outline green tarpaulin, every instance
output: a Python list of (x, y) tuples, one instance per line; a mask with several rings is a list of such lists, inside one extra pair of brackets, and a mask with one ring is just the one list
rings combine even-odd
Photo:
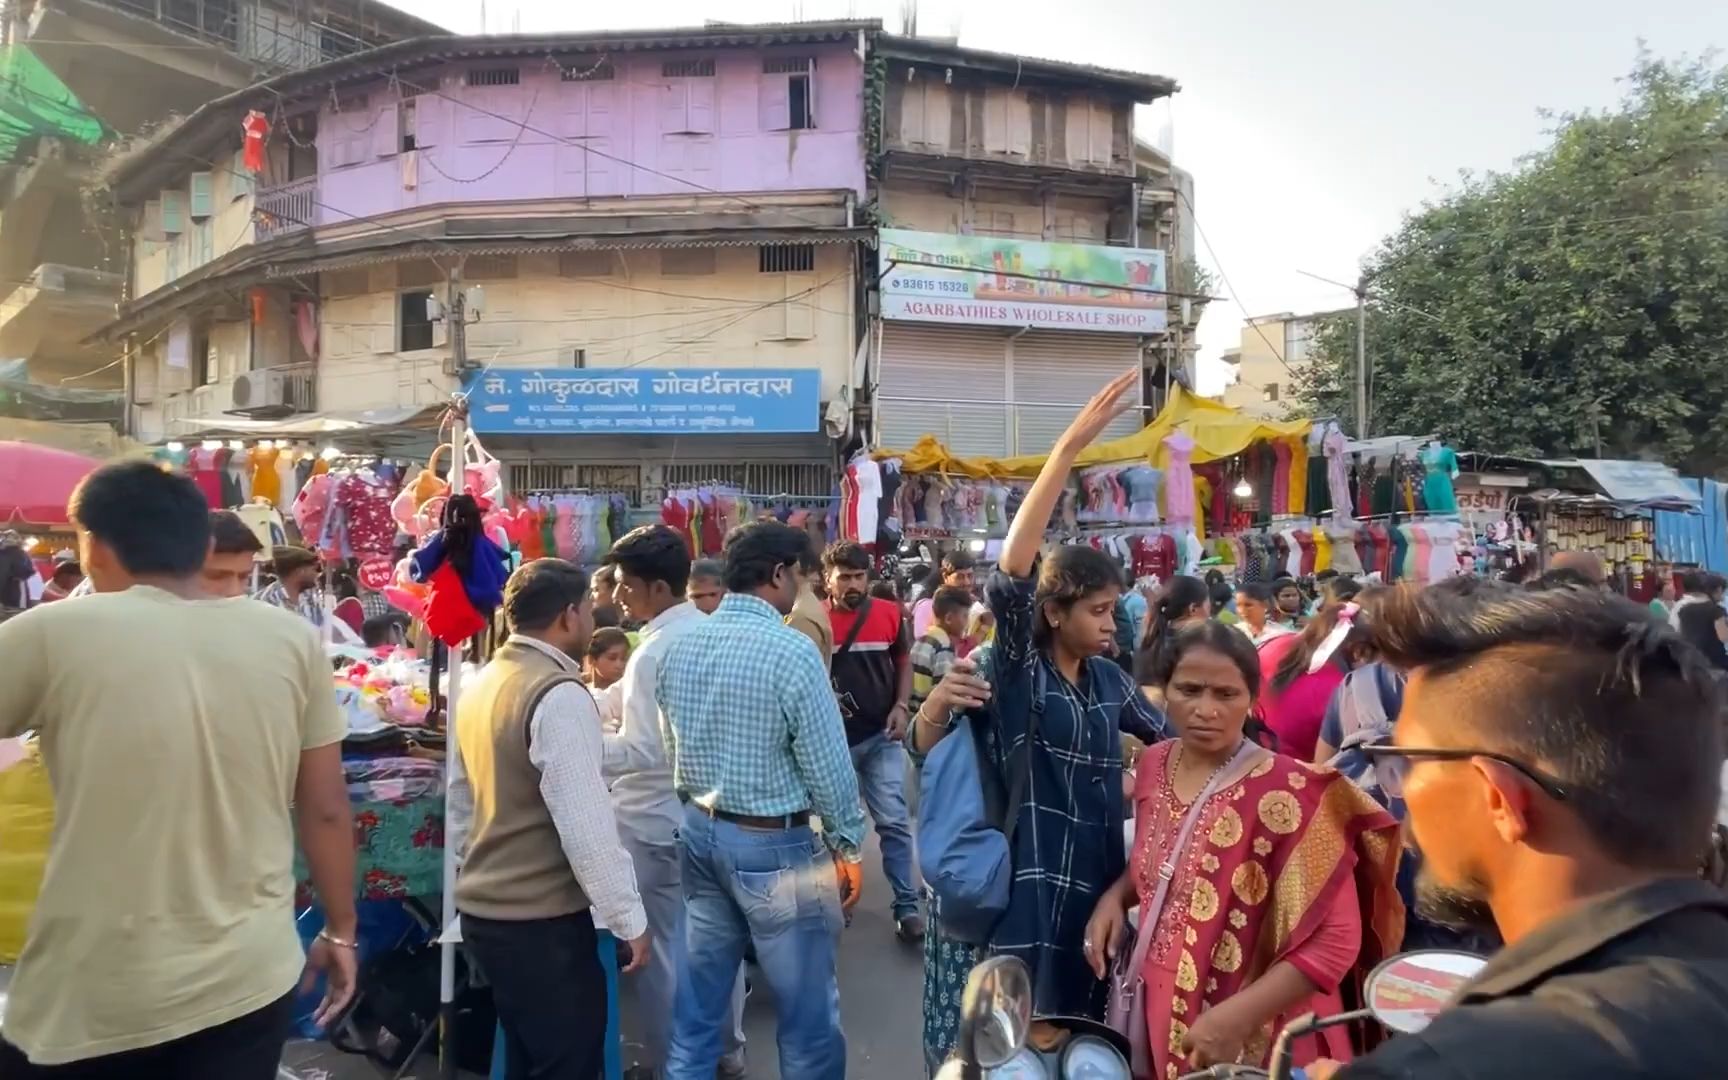
[(15, 162), (22, 145), (32, 137), (52, 137), (89, 145), (98, 142), (104, 135), (104, 126), (64, 84), (27, 46), (16, 44), (0, 47), (0, 165)]

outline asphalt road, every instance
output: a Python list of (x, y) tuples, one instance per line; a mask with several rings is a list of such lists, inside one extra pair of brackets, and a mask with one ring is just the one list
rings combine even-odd
[[(921, 1039), (922, 947), (903, 944), (894, 935), (889, 889), (882, 870), (873, 832), (865, 860), (865, 891), (841, 940), (840, 987), (850, 1080), (920, 1080), (924, 1076)], [(765, 985), (758, 981), (748, 1002), (745, 1019), (750, 1080), (781, 1080), (775, 1043), (774, 1003)], [(378, 1080), (389, 1075), (354, 1057), (335, 1052), (322, 1045), (291, 1046), (285, 1058), (297, 1080)], [(624, 1061), (631, 1061), (629, 1044), (634, 1026), (634, 998), (626, 986), (623, 993)], [(429, 1057), (416, 1064), (405, 1080), (436, 1080), (436, 1061)]]

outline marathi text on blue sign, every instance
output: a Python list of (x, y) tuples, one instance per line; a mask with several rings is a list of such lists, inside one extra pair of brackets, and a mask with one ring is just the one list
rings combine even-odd
[(477, 433), (540, 432), (639, 434), (731, 433), (799, 433), (819, 430), (820, 376), (814, 369), (653, 369), (615, 368), (572, 370), (491, 370), (468, 384), (470, 422)]

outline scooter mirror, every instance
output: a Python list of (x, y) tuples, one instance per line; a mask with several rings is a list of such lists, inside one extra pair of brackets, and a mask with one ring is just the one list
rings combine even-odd
[(958, 1046), (960, 1057), (969, 1064), (985, 1069), (997, 1068), (1009, 1062), (1025, 1044), (1031, 1024), (1032, 992), (1029, 972), (1024, 962), (1014, 957), (992, 957), (974, 968), (969, 977), (963, 994)]
[(1453, 1000), (1465, 983), (1482, 969), (1487, 960), (1473, 954), (1447, 950), (1421, 950), (1398, 955), (1385, 960), (1373, 970), (1366, 981), (1365, 992), (1367, 1007), (1381, 1024), (1391, 1031), (1408, 1034), (1422, 1030)]

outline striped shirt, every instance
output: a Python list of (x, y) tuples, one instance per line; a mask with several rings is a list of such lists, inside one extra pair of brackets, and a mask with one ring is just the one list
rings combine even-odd
[(671, 644), (661, 659), (655, 696), (660, 709), (661, 734), (678, 796), (730, 813), (766, 817), (811, 811), (821, 817), (829, 844), (854, 855), (863, 841), (865, 824), (856, 776), (828, 673), (806, 637), (783, 624), (781, 613), (751, 594), (729, 593), (712, 615)]
[(323, 626), (325, 613), (320, 602), (318, 590), (310, 588), (302, 590), (297, 600), (289, 598), (282, 583), (278, 581), (259, 592), (255, 599), (289, 611), (296, 612), (315, 626)]
[(914, 645), (911, 652), (911, 660), (913, 667), (913, 686), (911, 698), (911, 709), (915, 713), (936, 685), (954, 665), (957, 655), (955, 646), (947, 632), (938, 626), (932, 626)]

